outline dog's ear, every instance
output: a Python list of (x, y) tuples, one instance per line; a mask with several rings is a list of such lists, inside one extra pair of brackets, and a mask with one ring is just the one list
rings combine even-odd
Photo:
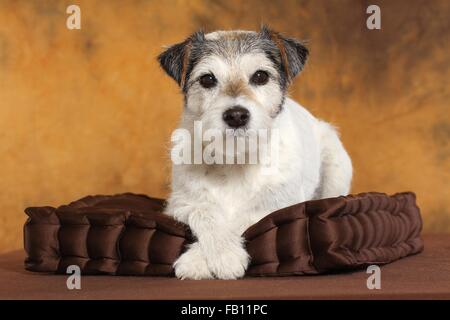
[(158, 56), (158, 60), (161, 66), (167, 74), (171, 77), (178, 83), (181, 88), (183, 88), (185, 83), (189, 64), (192, 47), (197, 43), (201, 42), (205, 40), (204, 31), (198, 31), (193, 34), (181, 43), (176, 44), (169, 47), (163, 52)]
[(289, 81), (291, 81), (303, 68), (306, 62), (309, 52), (309, 50), (299, 41), (295, 39), (286, 37), (264, 25), (263, 25), (260, 32), (261, 36), (266, 39), (273, 41), (278, 48), (280, 55), (282, 67), (286, 73)]

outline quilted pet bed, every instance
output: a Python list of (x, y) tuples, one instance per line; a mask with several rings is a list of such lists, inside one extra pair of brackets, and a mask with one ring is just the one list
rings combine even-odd
[[(372, 264), (384, 264), (423, 251), (423, 242), (420, 236), (422, 221), (413, 193), (406, 192), (389, 196), (382, 193), (367, 193), (305, 202), (273, 212), (252, 226), (243, 234), (251, 260), (247, 276), (272, 276), (314, 274), (356, 269)], [(164, 200), (127, 193), (110, 196), (88, 196), (61, 207), (31, 207), (24, 210), (29, 217), (24, 227), (24, 236), (26, 255), (25, 266), (27, 270), (41, 272), (64, 273), (69, 265), (78, 265), (84, 274), (135, 275), (148, 276), (174, 276), (172, 265), (188, 244), (194, 241), (188, 227), (161, 213), (164, 206)]]

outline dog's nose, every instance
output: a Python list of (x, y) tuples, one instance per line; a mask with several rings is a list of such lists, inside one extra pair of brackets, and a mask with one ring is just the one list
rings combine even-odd
[(250, 116), (250, 112), (246, 108), (239, 106), (235, 106), (223, 112), (223, 120), (224, 120), (226, 124), (233, 128), (238, 128), (243, 126), (247, 124), (249, 120)]

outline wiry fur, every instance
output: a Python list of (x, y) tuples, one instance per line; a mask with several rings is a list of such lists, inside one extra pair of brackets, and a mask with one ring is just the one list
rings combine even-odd
[[(194, 121), (202, 121), (204, 130), (213, 128), (225, 131), (227, 125), (222, 119), (223, 112), (232, 106), (239, 105), (249, 109), (251, 116), (247, 129), (278, 129), (280, 138), (277, 175), (263, 175), (261, 165), (226, 165), (212, 164), (172, 165), (172, 190), (165, 213), (189, 225), (197, 240), (174, 264), (177, 277), (184, 279), (234, 279), (244, 276), (249, 260), (241, 235), (247, 228), (271, 212), (306, 200), (344, 195), (349, 192), (352, 173), (351, 161), (332, 126), (312, 116), (308, 111), (286, 96), (286, 90), (293, 77), (301, 71), (306, 61), (308, 50), (298, 41), (284, 37), (264, 27), (260, 32), (234, 31), (221, 31), (208, 34), (197, 33), (180, 44), (171, 47), (158, 57), (164, 70), (181, 85), (185, 96), (185, 106), (180, 126), (193, 132)], [(268, 71), (270, 78), (269, 82), (262, 86), (254, 86), (248, 82), (252, 74), (258, 70)], [(204, 73), (213, 73), (219, 82), (216, 87), (208, 89), (201, 87), (198, 80)]]

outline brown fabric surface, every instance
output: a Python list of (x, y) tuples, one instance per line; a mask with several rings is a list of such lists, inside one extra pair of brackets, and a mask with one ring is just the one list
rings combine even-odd
[[(390, 196), (379, 193), (367, 193), (358, 195), (309, 201), (276, 211), (249, 228), (244, 234), (251, 261), (247, 274), (253, 276), (314, 274), (362, 267), (371, 264), (384, 264), (421, 251), (423, 244), (420, 234), (422, 223), (419, 210), (415, 203), (415, 195), (411, 193), (400, 193)], [(34, 207), (25, 209), (29, 217), (24, 227), (25, 247), (28, 256), (25, 261), (26, 268), (32, 271), (64, 273), (69, 265), (78, 265), (84, 274), (141, 275), (173, 275), (173, 264), (188, 243), (193, 241), (188, 227), (161, 213), (164, 205), (164, 200), (129, 193), (112, 196), (89, 196), (58, 208), (46, 207)]]
[(23, 269), (23, 261), (25, 256), (23, 251), (17, 251), (0, 256), (0, 299), (317, 299), (355, 299), (450, 299), (450, 235), (424, 235), (425, 248), (424, 252), (381, 267), (381, 290), (368, 290), (365, 283), (369, 275), (363, 270), (349, 273), (331, 274), (316, 276), (288, 277), (249, 277), (236, 281), (213, 280), (182, 280), (166, 277), (141, 277), (119, 276), (112, 277), (98, 276), (81, 276), (81, 290), (68, 290), (66, 286), (67, 276), (30, 272)]

